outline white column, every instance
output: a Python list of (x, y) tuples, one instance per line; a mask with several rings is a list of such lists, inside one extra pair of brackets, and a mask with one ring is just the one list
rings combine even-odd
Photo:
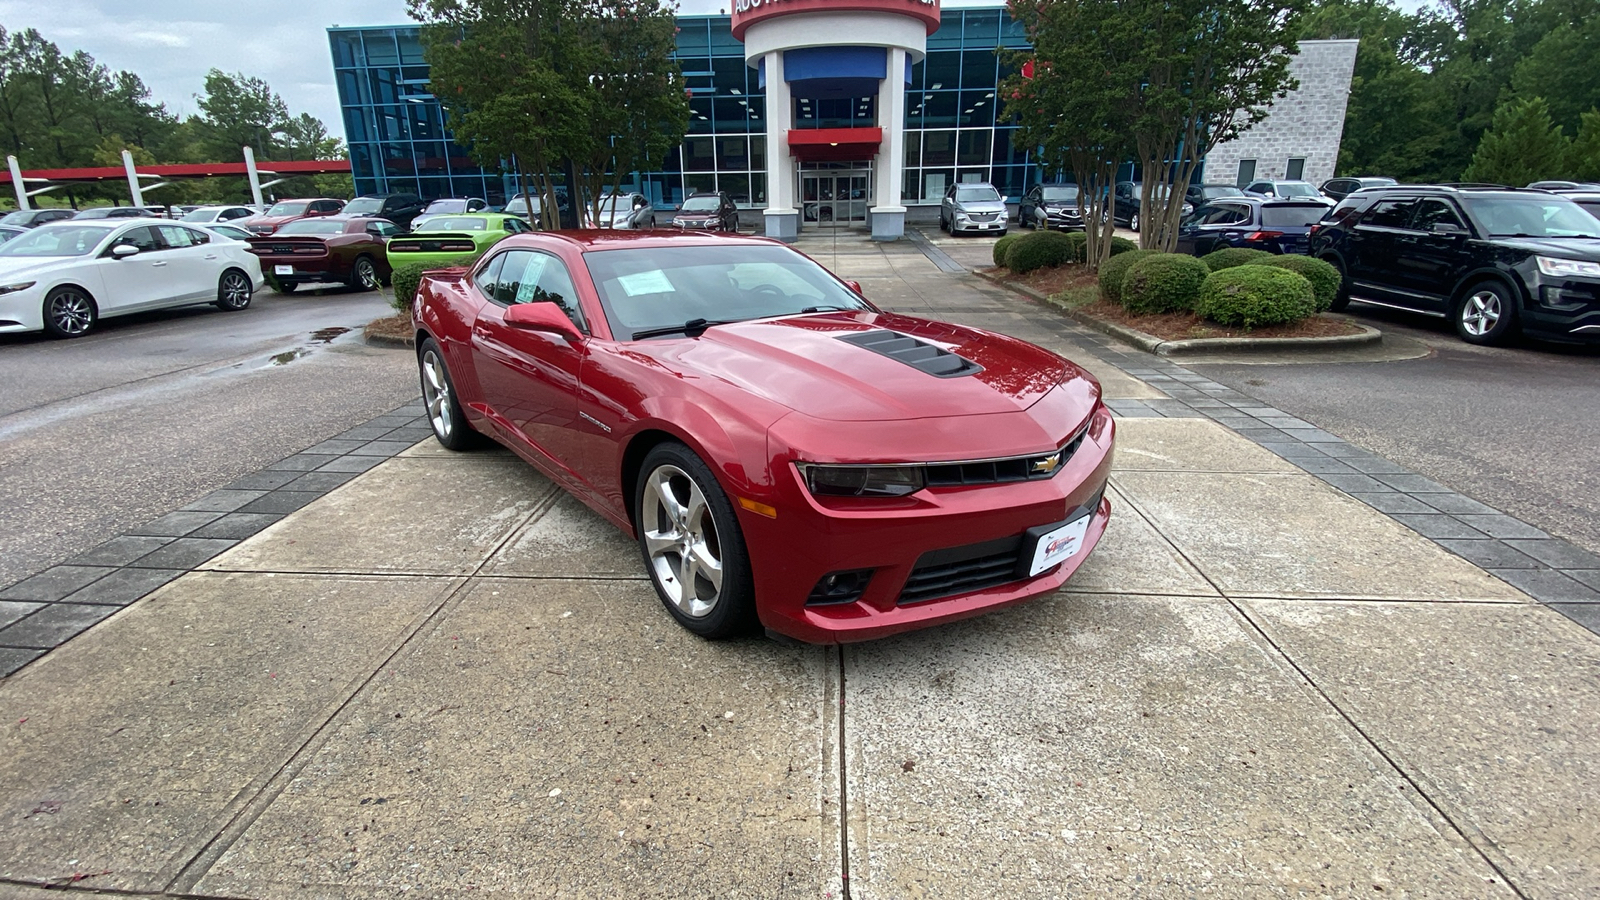
[(247, 171), (248, 179), (252, 193), (254, 206), (260, 207), (264, 205), (260, 181), (252, 148), (245, 145), (242, 149)]
[(797, 235), (799, 219), (796, 198), (797, 167), (787, 145), (787, 132), (792, 126), (792, 104), (790, 90), (784, 76), (781, 50), (765, 54), (766, 92), (766, 139), (767, 207), (765, 211), (765, 235), (785, 240), (793, 240)]
[(122, 156), (129, 186), (132, 205), (141, 208), (144, 204), (135, 165), (130, 151), (124, 149)]
[(878, 120), (883, 131), (875, 172), (874, 206), (871, 210), (873, 239), (878, 240), (894, 240), (903, 236), (906, 210), (902, 203), (905, 137), (904, 130), (906, 97), (905, 78), (907, 51), (897, 46), (888, 49), (888, 71), (878, 98)]
[(13, 155), (8, 155), (7, 160), (17, 201), (19, 211), (31, 209), (27, 190), (18, 159)]

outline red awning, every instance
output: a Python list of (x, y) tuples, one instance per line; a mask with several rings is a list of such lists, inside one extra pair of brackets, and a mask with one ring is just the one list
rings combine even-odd
[(878, 153), (883, 135), (882, 129), (878, 127), (811, 129), (792, 129), (787, 132), (791, 155), (804, 162), (862, 161), (871, 159)]
[[(136, 167), (137, 173), (165, 178), (240, 176), (248, 174), (243, 161), (216, 163), (152, 165), (140, 165)], [(30, 170), (22, 172), (24, 179), (42, 179), (58, 182), (90, 182), (116, 180), (126, 180), (127, 174), (123, 166)], [(350, 160), (346, 158), (335, 160), (292, 161), (257, 160), (257, 168), (262, 173), (280, 176), (342, 173), (351, 172)], [(8, 184), (11, 180), (9, 171), (0, 168), (0, 184)]]

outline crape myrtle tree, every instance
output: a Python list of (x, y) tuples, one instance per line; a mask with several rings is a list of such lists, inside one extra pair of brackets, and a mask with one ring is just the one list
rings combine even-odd
[(1129, 16), (1118, 15), (1119, 0), (1011, 0), (1010, 14), (1025, 27), (1034, 50), (1010, 55), (1015, 73), (1001, 83), (1006, 113), (1019, 122), (1018, 145), (1035, 147), (1042, 171), (1069, 171), (1080, 188), (1079, 201), (1086, 226), (1085, 263), (1093, 271), (1108, 257), (1114, 227), (1110, 214), (1111, 195), (1118, 168), (1135, 148), (1129, 123), (1142, 79), (1138, 47), (1145, 36)]
[(543, 228), (556, 227), (557, 200), (551, 171), (570, 166), (576, 183), (568, 187), (575, 193), (586, 188), (596, 216), (603, 185), (615, 185), (641, 165), (661, 161), (687, 128), (688, 103), (681, 71), (670, 56), (675, 46), (674, 8), (657, 0), (627, 0), (617, 5), (591, 0), (409, 0), (410, 14), (423, 24), (422, 37), (433, 92), (445, 108), (454, 136), (488, 169), (514, 159), (539, 188)]

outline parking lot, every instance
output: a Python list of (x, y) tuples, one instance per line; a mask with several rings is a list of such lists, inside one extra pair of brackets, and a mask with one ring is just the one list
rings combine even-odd
[[(371, 465), (250, 537), (233, 541), (0, 683), (0, 883), (11, 897), (45, 896), (41, 885), (205, 897), (362, 897), (479, 892), (494, 896), (961, 897), (1348, 895), (1566, 897), (1600, 893), (1595, 793), (1600, 649), (1577, 601), (1552, 602), (1453, 551), (1385, 504), (1431, 503), (1428, 525), (1470, 519), (1468, 487), (1418, 472), (1313, 417), (1267, 403), (1242, 386), (1126, 349), (957, 268), (992, 242), (969, 239), (878, 245), (848, 233), (806, 236), (800, 247), (887, 307), (1004, 331), (1062, 352), (1095, 373), (1120, 421), (1111, 529), (1082, 571), (1058, 595), (974, 620), (845, 649), (788, 646), (761, 639), (706, 644), (677, 628), (658, 605), (632, 542), (506, 452), (448, 453), (423, 436), (406, 352), (359, 371), (402, 398), (388, 416), (343, 412), (348, 428), (237, 483), (198, 486), (186, 500), (196, 530), (232, 513), (219, 508), (295, 492), (288, 474), (359, 455)], [(94, 584), (140, 566), (137, 558), (70, 589), (28, 579), (0, 594), (15, 603), (94, 605)], [(1335, 464), (1380, 486), (1340, 484)], [(165, 534), (171, 548), (201, 539)]]

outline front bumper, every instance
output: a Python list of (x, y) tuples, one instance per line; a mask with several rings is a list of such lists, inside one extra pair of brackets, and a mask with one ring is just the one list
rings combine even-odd
[(1542, 338), (1579, 343), (1600, 343), (1600, 279), (1568, 277), (1562, 278), (1546, 276), (1535, 270), (1529, 284), (1531, 299), (1524, 307), (1523, 326), (1525, 331)]
[(1007, 230), (1009, 223), (1009, 217), (988, 221), (978, 221), (956, 217), (951, 222), (951, 233), (968, 232), (1003, 232)]
[(0, 296), (0, 334), (39, 332), (44, 331), (43, 303), (46, 292), (39, 284), (32, 287)]
[(1046, 227), (1050, 229), (1067, 231), (1084, 229), (1084, 222), (1082, 216), (1077, 212), (1067, 212), (1052, 210), (1047, 212)]
[[(902, 500), (822, 504), (806, 490), (792, 466), (778, 476), (779, 516), (774, 520), (740, 510), (740, 522), (751, 558), (760, 621), (767, 629), (805, 642), (824, 644), (864, 641), (968, 617), (1021, 602), (1058, 588), (1082, 565), (1104, 532), (1111, 510), (1104, 494), (1111, 463), (1114, 427), (1109, 411), (1097, 405), (1080, 448), (1055, 476), (1045, 480), (952, 488), (929, 488)], [(931, 554), (959, 557), (965, 548), (1022, 537), (1030, 529), (1065, 521), (1086, 511), (1090, 518), (1079, 551), (1061, 564), (1028, 578), (1022, 568), (1002, 583), (920, 601), (902, 602), (902, 594), (921, 560), (926, 574)], [(807, 604), (807, 599), (825, 575), (871, 569), (864, 592), (849, 602)], [(1027, 555), (1026, 541), (1016, 552)]]

